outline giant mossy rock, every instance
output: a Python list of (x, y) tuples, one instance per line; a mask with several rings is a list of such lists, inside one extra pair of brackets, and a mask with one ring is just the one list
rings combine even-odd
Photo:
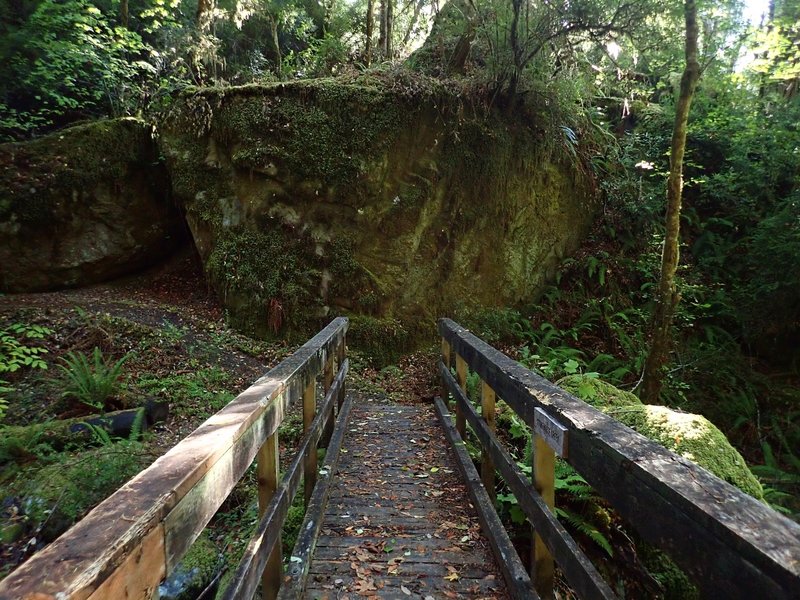
[(162, 258), (174, 247), (182, 232), (180, 213), (170, 201), (168, 178), (163, 167), (158, 165), (158, 154), (151, 127), (136, 119), (116, 119), (80, 125), (29, 142), (0, 145), (0, 264), (0, 291), (9, 292), (39, 291), (90, 284), (133, 272)]
[(211, 281), (226, 305), (234, 325), (249, 332), (261, 334), (293, 327), (311, 330), (331, 314), (353, 313), (423, 325), (432, 332), (435, 318), (468, 306), (508, 306), (534, 297), (561, 257), (575, 249), (591, 220), (590, 185), (574, 160), (530, 115), (505, 114), (490, 108), (490, 103), (428, 78), (369, 73), (351, 79), (327, 79), (221, 89), (199, 89), (181, 96), (161, 128), (161, 142), (177, 199), (186, 209), (187, 221)]
[(759, 500), (763, 500), (763, 490), (759, 482), (749, 469), (740, 453), (734, 448), (720, 430), (703, 416), (674, 410), (663, 406), (642, 404), (636, 396), (599, 379), (582, 375), (572, 375), (559, 380), (558, 385), (648, 438), (661, 444), (668, 449), (692, 461)]

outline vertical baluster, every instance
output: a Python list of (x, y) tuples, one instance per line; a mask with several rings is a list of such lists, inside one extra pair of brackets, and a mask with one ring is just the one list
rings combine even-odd
[[(331, 387), (334, 376), (334, 355), (332, 354), (326, 359), (323, 374), (323, 397), (326, 397)], [(331, 405), (331, 410), (326, 422), (320, 441), (320, 445), (327, 448), (334, 428), (335, 410), (335, 406)]]
[[(555, 477), (555, 453), (541, 435), (534, 434), (533, 462), (534, 484), (537, 491), (550, 509), (553, 512), (555, 495), (554, 489)], [(532, 550), (532, 578), (537, 591), (543, 600), (549, 600), (553, 598), (554, 571), (554, 562), (549, 550), (540, 536), (534, 531)]]
[[(441, 357), (444, 365), (449, 371), (451, 364), (451, 348), (449, 343), (442, 337), (441, 348)], [(449, 391), (443, 380), (440, 393), (443, 401), (447, 404), (449, 404)]]
[[(277, 432), (268, 437), (260, 449), (257, 456), (257, 470), (259, 513), (259, 517), (262, 517), (277, 488), (279, 479), (279, 453), (278, 436)], [(262, 597), (266, 600), (274, 600), (277, 596), (282, 576), (282, 560), (281, 541), (279, 537), (267, 561), (262, 577)]]
[[(496, 396), (494, 391), (487, 383), (482, 381), (481, 395), (482, 407), (482, 415), (492, 433), (496, 431)], [(495, 498), (495, 468), (490, 454), (486, 448), (482, 446), (481, 453), (481, 480), (493, 503)]]
[[(458, 354), (456, 354), (456, 366), (457, 380), (460, 387), (466, 396), (467, 390), (466, 384), (467, 382), (467, 365), (464, 359)], [(466, 424), (465, 417), (461, 408), (457, 402), (456, 404), (456, 428), (462, 439), (466, 439)]]
[[(341, 368), (345, 361), (347, 353), (346, 346), (346, 337), (344, 333), (337, 349), (338, 362), (337, 371)], [(342, 381), (337, 401), (337, 414), (345, 399), (345, 382)]]
[[(314, 444), (309, 449), (304, 462), (304, 488), (305, 506), (307, 507), (311, 497), (316, 480), (317, 472), (317, 448)], [(304, 433), (308, 433), (310, 427), (314, 419), (316, 410), (316, 380), (312, 375), (303, 393), (303, 417)]]

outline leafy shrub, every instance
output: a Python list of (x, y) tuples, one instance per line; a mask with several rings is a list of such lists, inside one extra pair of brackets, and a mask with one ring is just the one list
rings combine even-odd
[(126, 355), (114, 362), (112, 358), (104, 358), (102, 351), (96, 345), (92, 354), (92, 361), (83, 353), (70, 352), (62, 359), (65, 364), (59, 366), (67, 378), (67, 385), (64, 393), (64, 397), (72, 397), (84, 404), (94, 409), (104, 411), (108, 406), (108, 401), (116, 396), (120, 389), (121, 383), (122, 366), (131, 354)]
[[(47, 363), (40, 357), (48, 351), (44, 347), (26, 345), (23, 340), (42, 339), (53, 332), (49, 328), (36, 325), (29, 325), (22, 323), (14, 323), (0, 329), (0, 374), (7, 373), (14, 373), (26, 367), (36, 369), (47, 369)], [(5, 379), (0, 378), (0, 420), (1, 422), (8, 404), (4, 395), (14, 390)]]
[(95, 5), (86, 0), (43, 0), (19, 30), (15, 31), (0, 51), (4, 62), (8, 64), (6, 81), (0, 86), (0, 137), (12, 137), (82, 118), (107, 114), (118, 116), (126, 113), (140, 101), (140, 80), (153, 69), (149, 64), (136, 58), (144, 55), (145, 46), (138, 34), (123, 27), (114, 27)]

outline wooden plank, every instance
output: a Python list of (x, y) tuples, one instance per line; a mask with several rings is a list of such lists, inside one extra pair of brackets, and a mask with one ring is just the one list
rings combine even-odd
[[(317, 447), (315, 443), (314, 447), (309, 448), (306, 454), (304, 466), (304, 491), (305, 505), (308, 506), (316, 480), (317, 472)], [(316, 409), (316, 382), (312, 379), (306, 387), (303, 394), (303, 416), (304, 432), (307, 433), (315, 417)]]
[(228, 451), (213, 464), (204, 475), (184, 496), (164, 519), (166, 539), (167, 573), (172, 571), (209, 522), (253, 461), (264, 441), (268, 436), (265, 432), (272, 431), (272, 436), (284, 417), (289, 401), (284, 394), (271, 404), (261, 419), (252, 424)]
[[(328, 391), (334, 378), (334, 364), (336, 356), (335, 352), (331, 354), (325, 362), (322, 379), (323, 394), (327, 394)], [(326, 426), (323, 433), (320, 444), (323, 447), (327, 447), (333, 431), (335, 417), (334, 408), (333, 406), (326, 422)]]
[[(466, 395), (467, 371), (467, 364), (464, 359), (460, 354), (456, 354), (456, 375), (459, 386)], [(464, 414), (457, 402), (455, 406), (456, 420), (456, 428), (462, 439), (465, 438), (466, 432)]]
[[(451, 363), (451, 351), (449, 343), (446, 340), (442, 339), (441, 346), (441, 360), (443, 363), (449, 370)], [(441, 390), (441, 396), (447, 403), (449, 398), (447, 389), (443, 387)]]
[[(496, 397), (494, 391), (487, 383), (482, 381), (481, 390), (482, 416), (487, 426), (491, 432), (495, 432), (496, 428)], [(495, 497), (495, 469), (490, 452), (484, 448), (481, 449), (481, 480), (487, 492), (494, 503)]]
[(510, 596), (515, 599), (525, 599), (538, 598), (530, 579), (515, 550), (495, 510), (491, 500), (480, 482), (480, 478), (466, 450), (464, 443), (453, 424), (447, 408), (441, 399), (436, 397), (435, 404), (437, 415), (455, 455), (457, 465), (467, 486), (468, 492), (479, 517), (483, 532), (488, 539), (504, 577)]
[[(259, 451), (257, 462), (258, 501), (259, 507), (259, 518), (263, 518), (270, 501), (277, 489), (279, 481), (279, 453), (278, 432), (270, 436)], [(262, 598), (269, 600), (276, 598), (281, 584), (282, 574), (282, 562), (281, 541), (280, 535), (267, 561), (262, 577)]]
[(311, 560), (314, 553), (323, 521), (324, 512), (328, 502), (330, 491), (330, 483), (336, 473), (343, 441), (352, 407), (352, 397), (347, 397), (340, 410), (323, 467), (320, 472), (321, 479), (315, 488), (294, 547), (285, 580), (279, 598), (289, 600), (300, 597), (305, 586)]
[[(123, 486), (57, 540), (41, 551), (0, 582), (0, 600), (10, 600), (38, 594), (79, 598), (86, 597), (114, 572), (185, 496), (239, 440), (258, 421), (265, 420), (262, 440), (253, 440), (254, 452), (273, 431), (264, 413), (277, 410), (276, 399), (284, 395), (289, 399), (298, 397), (309, 374), (319, 372), (328, 354), (343, 340), (347, 327), (347, 319), (338, 317), (296, 352), (258, 380), (171, 450)], [(245, 459), (238, 453), (238, 458), (229, 460), (230, 464), (241, 464)], [(276, 429), (282, 417), (273, 412)]]
[(540, 377), (482, 341), (449, 319), (441, 319), (438, 331), (466, 361), (525, 422), (532, 426), (535, 407), (540, 407), (568, 430), (570, 441), (568, 462), (650, 543), (667, 551), (678, 564), (695, 579), (707, 595), (734, 598), (770, 597), (778, 599), (793, 598), (800, 587), (800, 526), (689, 461), (638, 434)]
[(554, 515), (517, 465), (516, 461), (510, 456), (477, 413), (459, 387), (449, 370), (440, 363), (439, 370), (441, 378), (456, 397), (456, 401), (464, 407), (465, 416), (482, 446), (490, 451), (495, 465), (518, 501), (518, 505), (546, 543), (553, 554), (569, 584), (580, 598), (602, 598), (611, 600), (617, 597), (592, 564)]
[[(554, 512), (555, 491), (554, 484), (555, 454), (548, 441), (544, 436), (534, 433), (533, 471), (535, 488), (551, 512)], [(532, 566), (534, 585), (537, 591), (543, 599), (551, 600), (553, 596), (555, 571), (553, 558), (541, 535), (534, 528), (532, 551)]]
[(257, 589), (268, 559), (280, 537), (281, 529), (288, 513), (288, 509), (297, 492), (308, 452), (317, 446), (325, 421), (324, 415), (336, 401), (347, 370), (343, 369), (334, 381), (330, 391), (323, 401), (320, 412), (316, 415), (300, 444), (276, 491), (259, 522), (230, 583), (222, 595), (223, 600), (238, 600), (252, 598)]
[(102, 600), (115, 599), (123, 600), (144, 599), (148, 600), (154, 596), (160, 583), (166, 575), (166, 561), (164, 545), (164, 530), (163, 525), (158, 525), (146, 535), (138, 549), (129, 553), (124, 561), (117, 570), (105, 580), (89, 598), (89, 600)]

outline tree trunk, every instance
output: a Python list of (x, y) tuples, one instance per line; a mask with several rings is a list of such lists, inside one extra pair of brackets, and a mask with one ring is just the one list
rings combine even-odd
[(196, 15), (196, 22), (198, 30), (203, 31), (207, 31), (210, 27), (213, 18), (214, 4), (214, 0), (198, 0)]
[(124, 28), (128, 28), (129, 24), (129, 4), (128, 0), (120, 0), (120, 18), (121, 24)]
[(378, 44), (379, 48), (379, 54), (385, 56), (386, 42), (387, 35), (386, 31), (387, 19), (386, 21), (387, 11), (387, 4), (389, 0), (381, 0), (379, 12), (380, 17), (379, 28), (379, 40)]
[(393, 14), (394, 9), (393, 0), (385, 0), (386, 6), (386, 27), (385, 50), (385, 55), (387, 59), (391, 59), (393, 54), (393, 47), (392, 38), (394, 17)]
[(372, 54), (372, 41), (374, 26), (374, 0), (367, 0), (366, 28), (365, 62), (367, 67), (371, 66)]
[(679, 238), (683, 180), (682, 175), (689, 111), (700, 74), (700, 67), (698, 59), (698, 36), (697, 13), (695, 0), (685, 0), (686, 43), (685, 48), (686, 65), (682, 77), (677, 105), (671, 145), (670, 168), (667, 191), (666, 231), (662, 257), (661, 273), (656, 295), (656, 301), (652, 324), (651, 344), (643, 375), (642, 398), (646, 403), (658, 403), (672, 340), (671, 331), (675, 308), (679, 300), (675, 282), (675, 276), (679, 260)]
[(269, 15), (269, 20), (272, 44), (275, 55), (276, 70), (277, 76), (281, 79), (283, 78), (282, 69), (282, 58), (278, 33), (278, 20), (276, 15)]

